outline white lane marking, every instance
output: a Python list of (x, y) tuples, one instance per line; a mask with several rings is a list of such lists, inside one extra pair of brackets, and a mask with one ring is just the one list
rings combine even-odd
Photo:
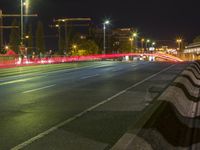
[(138, 66), (138, 64), (137, 64), (133, 65), (131, 66), (134, 67)]
[(24, 82), (32, 80), (36, 78), (43, 77), (47, 77), (45, 76), (37, 76), (29, 78), (25, 79), (13, 80), (10, 81), (0, 80), (0, 86), (3, 85), (5, 85), (17, 83)]
[(0, 83), (0, 85), (5, 85), (17, 83), (24, 82), (31, 80), (32, 79), (20, 79), (22, 80), (17, 80), (6, 82)]
[[(123, 70), (125, 69), (122, 68), (120, 69), (113, 69), (112, 72), (124, 71)], [(134, 69), (133, 70), (137, 69), (135, 68), (140, 64), (134, 64), (136, 65), (131, 65)], [(131, 67), (131, 69), (132, 69), (132, 68)]]
[(96, 74), (94, 75), (83, 77), (80, 79), (82, 80), (95, 77), (99, 76), (99, 74)]
[[(111, 65), (104, 65), (94, 64), (97, 66), (92, 65), (84, 66), (86, 67), (71, 68), (64, 68), (60, 70), (50, 70), (49, 72), (41, 73), (30, 73), (23, 75), (19, 75), (7, 77), (2, 77), (0, 81), (7, 81), (11, 80), (20, 79), (24, 77), (40, 76), (45, 76), (43, 75), (49, 76), (50, 74), (61, 73), (63, 72), (66, 73), (64, 72), (68, 73), (68, 72), (70, 73), (71, 71), (75, 71), (83, 69), (88, 69), (86, 68), (91, 69), (89, 68), (94, 69), (95, 69), (103, 67), (111, 67)], [(91, 68), (92, 67), (94, 68)]]
[(57, 85), (54, 85), (56, 84), (48, 86), (47, 86), (35, 89), (31, 90), (29, 90), (21, 93), (25, 94), (37, 91), (45, 89), (50, 88)]
[(171, 65), (171, 66), (157, 73), (152, 75), (137, 83), (116, 94), (105, 100), (89, 108), (66, 120), (58, 124), (43, 132), (39, 134), (34, 137), (33, 137), (22, 143), (12, 148), (11, 150), (19, 150), (26, 147), (27, 146), (40, 139), (47, 135), (48, 135), (56, 130), (73, 121), (81, 117), (89, 112), (90, 112), (95, 109), (102, 105), (111, 101), (115, 98), (123, 94), (129, 90), (143, 83), (160, 74), (166, 71), (175, 66), (176, 65)]

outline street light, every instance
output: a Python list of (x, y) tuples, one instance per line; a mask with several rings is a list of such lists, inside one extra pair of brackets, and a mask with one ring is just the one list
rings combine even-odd
[(21, 1), (21, 45), (25, 44), (23, 43), (24, 37), (24, 8), (26, 8), (26, 13), (28, 13), (29, 4), (29, 0), (24, 0), (26, 1), (22, 0)]
[(23, 16), (24, 14), (24, 4), (23, 0), (21, 0), (21, 45), (23, 45), (23, 36), (24, 32), (23, 34), (24, 30), (23, 32), (24, 28), (23, 26), (25, 25), (23, 24), (24, 20)]
[(146, 48), (148, 51), (148, 45), (150, 42), (150, 40), (148, 38), (146, 41)]
[(134, 31), (133, 36), (135, 43), (135, 48), (137, 51), (137, 40), (138, 34), (139, 33), (135, 32)]
[(152, 46), (155, 46), (157, 44), (154, 42), (153, 41)]
[(61, 51), (61, 29), (60, 31), (61, 27), (59, 24), (56, 24), (55, 27), (57, 28), (58, 32), (58, 50)]
[(75, 56), (77, 53), (77, 47), (79, 47), (75, 44), (72, 45), (72, 46)]
[(134, 39), (133, 38), (129, 38), (129, 40), (131, 44), (131, 52), (133, 52), (133, 43)]
[(135, 38), (139, 35), (136, 33), (137, 32), (133, 33), (133, 37)]
[(104, 33), (102, 34), (104, 34), (103, 47), (103, 54), (106, 54), (106, 25), (109, 25), (110, 23), (109, 19), (108, 21), (107, 19), (103, 24), (103, 29)]
[(73, 45), (73, 48), (76, 49), (77, 47), (77, 45)]
[(145, 40), (146, 39), (142, 38), (141, 41), (142, 53), (144, 50), (144, 44)]
[(7, 44), (5, 47), (6, 52), (9, 48), (9, 46)]
[(178, 43), (178, 50), (181, 50), (181, 44), (183, 40), (180, 38), (175, 41)]
[(26, 35), (25, 38), (28, 39), (31, 37), (28, 35)]

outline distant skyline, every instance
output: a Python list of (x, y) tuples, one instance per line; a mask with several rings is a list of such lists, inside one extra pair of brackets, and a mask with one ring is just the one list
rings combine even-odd
[[(180, 36), (190, 42), (195, 36), (200, 35), (200, 21), (199, 6), (198, 1), (189, 0), (191, 1), (171, 0), (164, 1), (162, 0), (145, 0), (103, 0), (99, 1), (95, 0), (30, 0), (31, 4), (31, 9), (33, 13), (38, 13), (39, 19), (47, 25), (52, 23), (53, 18), (64, 17), (91, 17), (94, 23), (100, 26), (104, 18), (110, 18), (112, 22), (112, 28), (123, 27), (132, 27), (137, 28), (141, 35), (155, 39), (166, 40), (175, 40), (176, 36)], [(0, 8), (5, 12), (10, 13), (14, 13), (19, 12), (19, 6), (20, 1), (6, 0), (0, 0)]]

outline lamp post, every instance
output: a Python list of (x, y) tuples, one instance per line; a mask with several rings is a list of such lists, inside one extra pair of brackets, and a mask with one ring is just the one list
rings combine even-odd
[(135, 42), (135, 46), (136, 52), (138, 48), (137, 44), (137, 41), (138, 33), (136, 32), (133, 33), (133, 38)]
[(147, 38), (146, 45), (146, 50), (149, 50), (148, 45), (150, 42), (149, 38), (148, 40)]
[(131, 54), (133, 51), (133, 41), (134, 39), (133, 38), (129, 38), (129, 39), (131, 46)]
[(21, 46), (25, 45), (24, 44), (24, 8), (26, 5), (28, 9), (28, 2), (26, 2), (23, 0), (21, 0)]
[(75, 44), (73, 44), (72, 47), (75, 55), (78, 55), (77, 48), (78, 46)]
[(141, 44), (142, 52), (144, 52), (144, 45), (145, 39), (143, 37), (141, 40)]
[(108, 21), (107, 19), (103, 24), (103, 32), (104, 36), (103, 37), (103, 54), (106, 54), (106, 25), (109, 25), (110, 23), (109, 19)]
[(179, 38), (179, 39), (176, 40), (176, 41), (178, 44), (178, 49), (180, 52), (181, 48), (181, 45), (183, 40)]
[(55, 26), (58, 30), (58, 49), (61, 54), (61, 30), (60, 32), (61, 27), (60, 24), (56, 24)]
[(24, 6), (25, 2), (24, 4), (23, 0), (21, 0), (21, 47), (23, 45), (23, 41), (24, 37), (23, 39), (24, 33), (24, 17), (23, 19), (24, 11)]

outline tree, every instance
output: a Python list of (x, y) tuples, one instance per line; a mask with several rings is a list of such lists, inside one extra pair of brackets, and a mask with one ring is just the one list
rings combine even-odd
[(195, 43), (200, 42), (200, 35), (196, 37), (193, 41)]
[(85, 39), (81, 39), (83, 40), (80, 40), (76, 42), (77, 44), (77, 45), (78, 54), (77, 53), (77, 52), (74, 52), (73, 54), (73, 45), (72, 48), (72, 54), (76, 55), (83, 55), (97, 54), (99, 50), (99, 48), (97, 44), (92, 40)]
[(42, 52), (44, 55), (45, 49), (45, 45), (44, 32), (44, 28), (42, 22), (39, 21), (37, 25), (36, 34), (36, 46), (37, 52), (40, 52), (38, 53)]
[[(20, 38), (20, 32), (19, 28), (12, 28), (11, 31), (9, 38), (9, 44), (11, 48), (11, 49), (17, 53), (19, 52)], [(13, 19), (12, 26), (19, 26), (19, 24), (16, 19), (14, 21)]]
[(79, 49), (87, 51), (86, 52), (86, 54), (97, 54), (99, 49), (98, 45), (94, 42), (95, 41), (84, 39), (86, 40), (81, 40), (80, 44), (80, 48)]

